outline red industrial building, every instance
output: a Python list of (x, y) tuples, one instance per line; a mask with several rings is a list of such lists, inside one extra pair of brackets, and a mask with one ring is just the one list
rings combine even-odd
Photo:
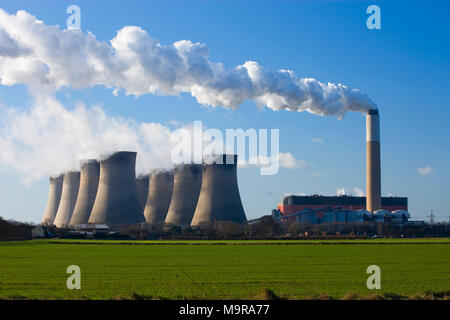
[[(366, 197), (346, 196), (348, 195), (338, 196), (330, 196), (312, 195), (310, 196), (288, 196), (283, 199), (283, 203), (279, 204), (277, 208), (283, 216), (291, 215), (300, 211), (307, 209), (313, 210), (328, 208), (339, 208), (343, 210), (353, 210), (366, 209)], [(389, 211), (401, 210), (408, 211), (407, 199), (406, 197), (381, 197), (381, 209)], [(326, 210), (321, 210), (317, 213), (321, 216), (321, 212)]]

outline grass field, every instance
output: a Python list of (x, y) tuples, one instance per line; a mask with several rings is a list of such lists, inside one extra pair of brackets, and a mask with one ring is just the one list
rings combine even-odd
[[(69, 240), (10, 242), (0, 242), (0, 298), (13, 299), (114, 299), (141, 297), (151, 299), (249, 299), (260, 298), (265, 289), (273, 291), (278, 297), (292, 299), (308, 298), (326, 295), (335, 298), (342, 298), (352, 293), (365, 297), (375, 292), (366, 288), (366, 267), (373, 264), (381, 267), (381, 290), (376, 290), (377, 294), (389, 297), (396, 295), (411, 297), (431, 292), (439, 296), (443, 293), (450, 296), (450, 239), (376, 239), (378, 240), (314, 241), (283, 241), (294, 245), (288, 245), (275, 241), (139, 241), (137, 245), (125, 241)], [(66, 286), (66, 269), (68, 265), (78, 265), (81, 269), (81, 290), (68, 290)]]

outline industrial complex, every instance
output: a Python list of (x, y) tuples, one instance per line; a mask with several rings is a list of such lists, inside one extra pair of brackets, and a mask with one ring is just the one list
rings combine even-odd
[[(136, 152), (119, 151), (100, 161), (94, 159), (81, 161), (81, 172), (68, 171), (57, 177), (51, 177), (48, 201), (41, 223), (62, 228), (84, 226), (91, 224), (113, 226), (146, 223), (150, 225), (171, 227), (178, 226), (204, 227), (218, 221), (245, 224), (247, 220), (242, 204), (237, 181), (237, 155), (217, 155), (202, 164), (182, 164), (171, 170), (155, 170), (148, 175), (135, 177)], [(309, 225), (328, 223), (361, 223), (365, 222), (388, 223), (406, 223), (410, 217), (408, 210), (408, 199), (404, 197), (381, 197), (380, 135), (378, 110), (370, 110), (366, 115), (366, 147), (367, 151), (366, 178), (367, 197), (343, 196), (323, 196), (319, 195), (303, 196), (289, 195), (272, 212), (271, 217), (273, 221), (284, 225), (294, 223)]]
[(110, 226), (139, 224), (145, 222), (151, 225), (184, 226), (202, 227), (218, 221), (225, 221), (242, 224), (247, 221), (242, 205), (237, 182), (237, 155), (220, 155), (216, 157), (221, 160), (201, 165), (193, 164), (180, 165), (171, 171), (157, 170), (145, 176), (135, 177), (136, 152), (119, 151), (100, 161), (96, 160), (81, 161), (81, 173), (69, 171), (58, 177), (51, 177), (47, 206), (42, 220), (42, 224), (55, 226), (59, 228), (85, 228), (90, 225), (105, 225)]

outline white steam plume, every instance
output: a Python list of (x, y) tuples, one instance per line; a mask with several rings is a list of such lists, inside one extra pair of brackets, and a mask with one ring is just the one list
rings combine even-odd
[(253, 100), (260, 106), (266, 106), (273, 110), (307, 111), (319, 115), (331, 115), (342, 117), (348, 111), (366, 112), (377, 107), (365, 94), (356, 89), (351, 89), (341, 84), (323, 83), (311, 78), (298, 78), (293, 71), (285, 70), (273, 71), (265, 68), (253, 61), (248, 61), (230, 70), (225, 70), (222, 64), (209, 61), (208, 49), (205, 44), (182, 40), (169, 45), (162, 45), (139, 27), (127, 26), (119, 30), (114, 38), (109, 43), (97, 40), (93, 33), (84, 33), (79, 30), (63, 30), (56, 26), (47, 25), (25, 11), (18, 11), (14, 16), (0, 9), (0, 77), (2, 85), (25, 84), (32, 90), (40, 91), (45, 90), (53, 91), (63, 87), (83, 88), (102, 85), (112, 89), (115, 94), (120, 90), (124, 90), (126, 94), (139, 95), (151, 93), (173, 95), (188, 92), (204, 105), (234, 109), (247, 100)]
[[(109, 117), (99, 105), (89, 109), (79, 103), (74, 110), (68, 110), (57, 100), (53, 97), (48, 95), (39, 95), (34, 98), (33, 108), (27, 110), (12, 108), (0, 107), (0, 163), (0, 167), (11, 168), (20, 174), (25, 184), (29, 185), (40, 178), (59, 174), (66, 170), (74, 170), (79, 169), (80, 160), (87, 159), (100, 159), (109, 154), (120, 150), (137, 152), (137, 175), (147, 174), (156, 169), (169, 169), (174, 166), (171, 160), (171, 153), (174, 145), (180, 143), (171, 139), (172, 131), (166, 126), (156, 123), (137, 122), (130, 119)], [(286, 168), (293, 168), (298, 167), (305, 162), (296, 159), (289, 153), (280, 153), (280, 166)], [(181, 128), (194, 137), (192, 124), (187, 124)], [(246, 155), (239, 155), (243, 160)]]

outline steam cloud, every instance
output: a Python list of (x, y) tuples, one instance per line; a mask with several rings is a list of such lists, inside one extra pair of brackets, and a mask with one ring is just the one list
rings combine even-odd
[[(27, 111), (0, 106), (0, 163), (16, 169), (28, 184), (44, 176), (58, 174), (65, 170), (78, 168), (78, 159), (97, 158), (117, 150), (132, 150), (138, 152), (137, 165), (138, 173), (147, 173), (154, 168), (165, 168), (172, 146), (170, 128), (157, 123), (138, 123), (133, 120), (108, 117), (101, 107), (87, 108), (81, 104), (72, 111), (68, 110), (55, 98), (54, 93), (61, 88), (68, 87), (79, 89), (102, 85), (112, 90), (113, 94), (123, 91), (128, 95), (158, 94), (177, 95), (184, 92), (189, 93), (202, 105), (235, 109), (246, 100), (252, 100), (260, 107), (265, 106), (273, 110), (306, 111), (315, 114), (342, 117), (349, 111), (365, 112), (377, 107), (364, 93), (341, 84), (323, 83), (311, 78), (298, 78), (293, 71), (287, 70), (272, 71), (263, 67), (256, 62), (250, 61), (229, 70), (225, 69), (223, 64), (209, 61), (209, 51), (205, 44), (182, 40), (169, 45), (162, 45), (139, 27), (127, 26), (119, 30), (116, 35), (109, 43), (97, 40), (92, 33), (84, 33), (79, 30), (63, 30), (58, 26), (47, 25), (25, 11), (19, 11), (14, 15), (0, 9), (0, 85), (25, 84), (34, 99), (34, 105)], [(289, 153), (280, 153), (280, 165), (287, 168), (300, 168), (305, 166), (304, 162), (297, 160)]]
[(377, 107), (365, 94), (356, 89), (351, 89), (341, 84), (323, 83), (311, 78), (298, 78), (293, 71), (287, 70), (272, 71), (263, 67), (253, 60), (226, 71), (222, 64), (209, 61), (209, 50), (205, 44), (182, 40), (169, 45), (163, 45), (151, 37), (147, 32), (136, 26), (127, 26), (119, 30), (114, 38), (108, 43), (100, 41), (91, 33), (84, 33), (79, 30), (63, 30), (56, 26), (46, 25), (25, 11), (18, 11), (14, 16), (0, 9), (0, 77), (2, 85), (24, 84), (37, 90), (56, 90), (62, 87), (82, 88), (102, 85), (112, 89), (114, 94), (123, 89), (126, 94), (137, 95), (152, 93), (172, 95), (188, 92), (201, 104), (214, 107), (219, 106), (234, 109), (247, 100), (253, 100), (260, 106), (266, 106), (273, 110), (307, 111), (319, 115), (332, 115), (341, 117), (348, 111), (364, 112)]

